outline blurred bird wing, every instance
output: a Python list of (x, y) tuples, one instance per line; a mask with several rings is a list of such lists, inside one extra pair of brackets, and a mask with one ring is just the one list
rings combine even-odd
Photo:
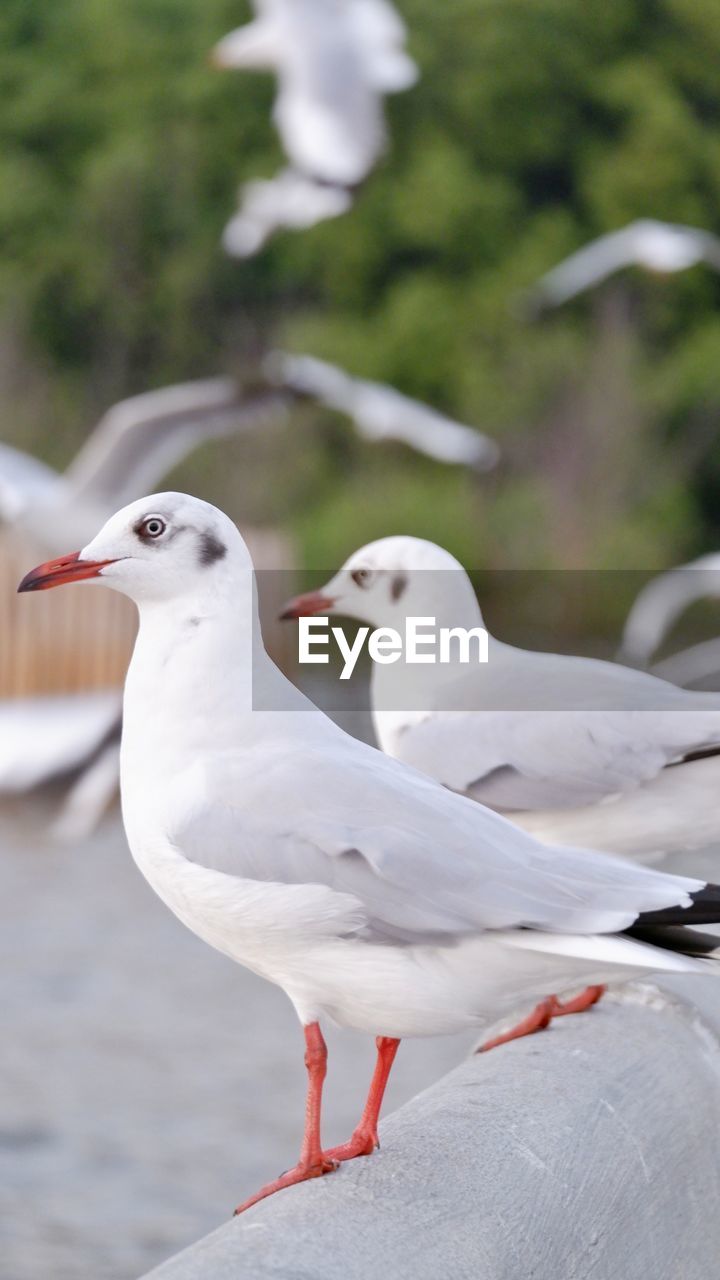
[(201, 443), (231, 434), (245, 427), (257, 425), (258, 409), (263, 417), (271, 406), (247, 399), (236, 383), (230, 378), (214, 378), (164, 388), (139, 395), (117, 403), (103, 417), (65, 473), (72, 499), (105, 506), (112, 510), (152, 489), (158, 480)]
[(269, 14), (263, 15), (262, 6), (254, 5), (260, 12), (255, 20), (231, 31), (216, 44), (212, 51), (212, 60), (217, 67), (225, 69), (256, 70), (275, 70), (282, 60), (284, 53), (282, 30)]
[(58, 482), (58, 474), (54, 470), (31, 455), (4, 443), (0, 443), (0, 517), (12, 521), (19, 512), (36, 498), (49, 492)]
[(387, 385), (353, 377), (332, 364), (313, 357), (274, 353), (267, 365), (272, 380), (301, 396), (312, 398), (350, 417), (361, 434), (370, 440), (399, 439), (422, 453), (442, 461), (489, 469), (498, 462), (499, 448), (490, 438), (473, 428), (457, 422)]
[(653, 577), (639, 593), (627, 617), (623, 632), (621, 652), (625, 659), (644, 664), (653, 656), (676, 620), (691, 603), (704, 597), (720, 597), (720, 554), (712, 554)]
[(352, 204), (352, 196), (342, 188), (318, 183), (291, 168), (286, 168), (271, 179), (248, 182), (242, 189), (240, 207), (223, 231), (223, 247), (232, 256), (247, 258), (256, 254), (276, 231), (284, 229), (304, 229), (347, 212)]
[(402, 91), (416, 82), (418, 74), (416, 65), (405, 51), (406, 27), (397, 10), (386, 0), (350, 0), (348, 14), (357, 40), (363, 50), (366, 73), (372, 85), (379, 91), (385, 93)]
[(541, 278), (531, 292), (544, 305), (557, 306), (596, 284), (623, 267), (631, 264), (635, 257), (636, 247), (636, 234), (633, 225), (599, 238), (571, 255)]
[(716, 681), (720, 675), (720, 640), (716, 637), (672, 654), (650, 668), (653, 674), (680, 686), (692, 686), (705, 681)]
[(120, 724), (122, 697), (120, 692), (110, 692), (27, 698), (7, 700), (0, 703), (0, 794), (22, 793), (83, 765)]
[(532, 926), (552, 931), (607, 932), (628, 927), (640, 912), (674, 904), (702, 885), (692, 880), (683, 882), (590, 852), (542, 846), (506, 820), (354, 740), (333, 736), (332, 743), (314, 745), (312, 732), (287, 740), (218, 756), (180, 777), (169, 799), (170, 841), (189, 861), (232, 877), (329, 891), (338, 901), (323, 898), (322, 920), (331, 916), (378, 936), (412, 942), (491, 929)]

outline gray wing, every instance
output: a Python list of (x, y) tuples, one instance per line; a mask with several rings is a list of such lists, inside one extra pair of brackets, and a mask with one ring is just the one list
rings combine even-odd
[(632, 225), (621, 230), (601, 237), (571, 255), (561, 263), (543, 276), (529, 292), (529, 300), (538, 306), (558, 306), (592, 286), (596, 285), (615, 272), (633, 261), (635, 246), (635, 231)]
[(462, 464), (485, 470), (492, 468), (498, 461), (500, 451), (494, 441), (474, 428), (458, 422), (384, 384), (352, 377), (337, 366), (310, 356), (297, 356), (276, 352), (267, 361), (268, 376), (278, 385), (301, 397), (313, 399), (352, 418), (360, 434), (371, 440), (399, 439), (419, 452), (448, 463)]
[(639, 665), (645, 665), (652, 657), (679, 616), (694, 602), (704, 597), (720, 597), (720, 554), (710, 554), (690, 563), (656, 576), (640, 591), (627, 617), (623, 632), (621, 652), (623, 658)]
[(109, 506), (112, 510), (152, 489), (156, 482), (186, 455), (205, 441), (230, 435), (245, 428), (254, 428), (280, 404), (269, 392), (258, 398), (247, 397), (233, 379), (215, 378), (165, 388), (136, 396), (118, 403), (106, 413), (64, 475), (75, 499)]
[(652, 669), (653, 674), (681, 686), (690, 686), (706, 682), (716, 682), (720, 671), (720, 639), (714, 638), (673, 654), (656, 664)]
[(442, 690), (442, 702), (417, 723), (410, 722), (395, 736), (392, 753), (455, 790), (465, 792), (484, 803), (503, 810), (567, 807), (599, 802), (605, 797), (633, 790), (658, 775), (668, 765), (692, 753), (720, 745), (720, 696), (687, 692), (649, 675), (614, 664), (557, 655), (533, 653), (503, 647), (494, 663), (492, 648), (487, 668), (465, 674)]
[(48, 492), (58, 482), (58, 475), (54, 470), (33, 456), (4, 443), (0, 443), (0, 517), (10, 522), (35, 498)]
[(171, 833), (172, 842), (189, 860), (232, 876), (282, 884), (325, 886), (359, 901), (368, 927), (375, 933), (411, 941), (490, 929), (529, 926), (553, 932), (612, 932), (629, 926), (640, 911), (685, 902), (685, 895), (702, 886), (589, 852), (546, 847), (487, 809), (452, 793), (367, 746), (340, 734), (318, 748), (298, 730), (298, 740), (213, 759), (205, 770), (179, 779), (173, 803), (178, 814)]

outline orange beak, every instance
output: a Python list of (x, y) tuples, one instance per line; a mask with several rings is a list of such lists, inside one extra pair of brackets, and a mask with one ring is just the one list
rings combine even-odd
[(299, 595), (288, 601), (280, 615), (278, 620), (291, 620), (306, 616), (310, 616), (332, 610), (335, 603), (334, 599), (324, 595), (320, 590)]
[(99, 576), (103, 568), (116, 562), (115, 560), (91, 561), (80, 561), (78, 551), (43, 563), (32, 570), (23, 578), (17, 589), (19, 593), (46, 589)]

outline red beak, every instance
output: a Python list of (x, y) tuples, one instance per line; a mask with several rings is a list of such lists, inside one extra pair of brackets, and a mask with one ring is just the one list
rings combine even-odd
[(46, 589), (99, 576), (103, 568), (116, 562), (115, 560), (91, 561), (80, 561), (78, 551), (41, 564), (29, 572), (22, 580), (17, 589), (19, 593)]
[(299, 595), (293, 598), (287, 603), (279, 616), (279, 620), (297, 619), (306, 616), (310, 616), (332, 610), (335, 603), (334, 599), (324, 595), (320, 590)]

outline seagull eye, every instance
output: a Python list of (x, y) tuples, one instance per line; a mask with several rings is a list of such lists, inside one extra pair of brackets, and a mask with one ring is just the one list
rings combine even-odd
[(158, 516), (149, 516), (143, 520), (138, 531), (139, 535), (144, 538), (157, 539), (166, 531), (166, 524), (164, 520)]
[(369, 586), (372, 578), (372, 571), (368, 569), (357, 569), (351, 572), (351, 577), (353, 581), (358, 587), (365, 588)]

